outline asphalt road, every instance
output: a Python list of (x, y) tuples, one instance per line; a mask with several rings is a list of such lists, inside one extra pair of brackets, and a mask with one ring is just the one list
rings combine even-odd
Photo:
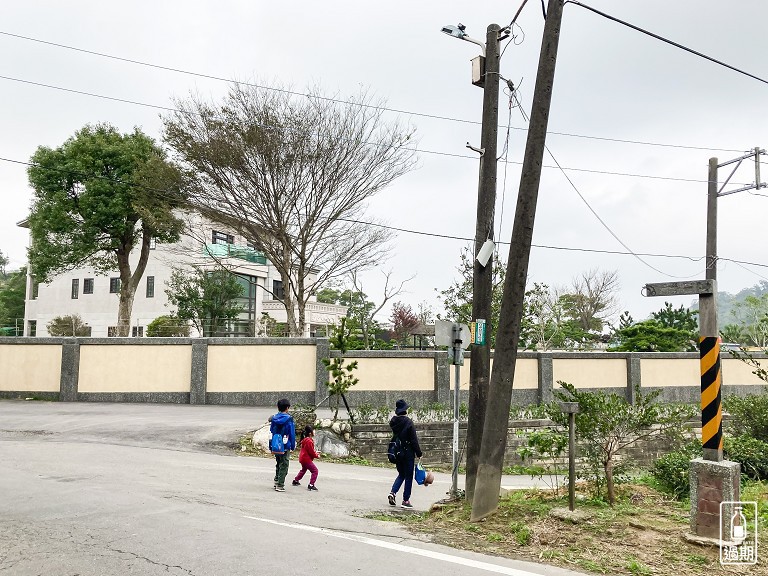
[[(106, 576), (130, 574), (184, 576), (279, 574), (283, 575), (436, 574), (447, 571), (458, 576), (489, 574), (566, 576), (576, 574), (558, 568), (497, 558), (439, 546), (410, 534), (397, 523), (369, 519), (362, 516), (388, 509), (386, 501), (394, 470), (320, 462), (319, 492), (288, 486), (285, 494), (273, 491), (274, 463), (271, 459), (236, 456), (229, 447), (244, 432), (262, 425), (272, 410), (247, 407), (0, 401), (0, 575), (27, 576)], [(417, 510), (425, 510), (450, 488), (450, 475), (438, 474), (433, 487), (415, 487), (412, 499)], [(296, 472), (297, 462), (292, 460), (289, 476)]]

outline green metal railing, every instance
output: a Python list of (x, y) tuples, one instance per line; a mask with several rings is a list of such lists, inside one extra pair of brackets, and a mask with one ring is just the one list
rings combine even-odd
[(204, 254), (216, 257), (230, 257), (244, 260), (251, 263), (266, 265), (267, 261), (264, 254), (249, 247), (245, 246), (230, 244), (206, 244), (204, 248)]

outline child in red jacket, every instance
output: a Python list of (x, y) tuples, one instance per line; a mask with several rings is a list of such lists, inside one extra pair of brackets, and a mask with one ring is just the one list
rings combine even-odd
[(308, 486), (308, 490), (313, 491), (317, 491), (315, 484), (318, 474), (318, 469), (313, 460), (321, 455), (315, 450), (314, 439), (314, 430), (312, 426), (306, 425), (303, 432), (303, 439), (301, 442), (301, 448), (299, 457), (299, 461), (302, 467), (300, 471), (292, 482), (292, 486), (299, 486), (302, 478), (307, 470), (311, 472), (310, 482)]

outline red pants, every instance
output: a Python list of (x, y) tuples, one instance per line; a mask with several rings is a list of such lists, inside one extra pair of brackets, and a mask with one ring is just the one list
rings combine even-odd
[(308, 469), (311, 474), (310, 480), (310, 484), (313, 485), (315, 484), (318, 474), (318, 469), (312, 460), (308, 461), (300, 462), (302, 466), (301, 471), (296, 475), (295, 480), (297, 482), (301, 480), (305, 474)]

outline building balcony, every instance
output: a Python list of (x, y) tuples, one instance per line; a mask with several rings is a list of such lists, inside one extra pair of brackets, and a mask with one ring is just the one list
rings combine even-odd
[(264, 254), (247, 246), (231, 244), (218, 244), (205, 244), (204, 251), (205, 255), (221, 258), (234, 258), (244, 260), (251, 263), (262, 265), (267, 265), (267, 260)]

